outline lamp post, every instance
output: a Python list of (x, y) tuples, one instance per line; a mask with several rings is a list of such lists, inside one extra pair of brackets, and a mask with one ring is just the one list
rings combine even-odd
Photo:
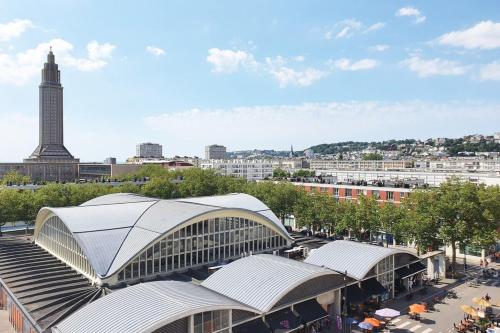
[(347, 319), (348, 315), (347, 310), (347, 271), (346, 269), (343, 276), (344, 286), (344, 293), (342, 311), (342, 331), (343, 333), (347, 333), (348, 332), (347, 327)]

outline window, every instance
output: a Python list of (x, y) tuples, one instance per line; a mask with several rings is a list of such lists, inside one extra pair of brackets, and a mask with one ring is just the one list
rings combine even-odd
[(380, 194), (378, 190), (373, 190), (372, 193), (372, 197), (373, 195), (374, 199), (378, 200), (380, 198)]
[(339, 188), (334, 188), (333, 191), (333, 196), (337, 198), (339, 197)]
[(287, 241), (277, 233), (256, 221), (235, 217), (225, 217), (199, 221), (175, 231), (161, 238), (135, 258), (134, 264), (118, 273), (119, 281), (133, 279), (138, 279), (146, 276), (150, 276), (201, 265), (211, 264), (227, 258), (235, 258), (240, 256), (245, 252), (251, 251), (255, 253), (271, 251), (285, 246)]
[(394, 192), (390, 191), (387, 191), (387, 200), (389, 201), (393, 201), (394, 199)]
[(352, 189), (346, 189), (346, 197), (350, 198), (351, 196), (352, 198)]

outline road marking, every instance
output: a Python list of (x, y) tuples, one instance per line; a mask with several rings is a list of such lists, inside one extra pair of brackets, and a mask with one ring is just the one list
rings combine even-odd
[(400, 321), (401, 321), (401, 318), (397, 318), (391, 321), (394, 325), (395, 324)]
[(421, 327), (423, 326), (420, 325), (416, 325), (412, 327), (409, 329), (411, 332), (414, 332)]
[[(423, 331), (419, 333), (428, 333), (432, 331), (432, 328), (428, 328)], [(443, 333), (441, 332), (440, 332), (438, 333)]]
[(405, 322), (396, 327), (398, 329), (404, 328), (405, 327), (411, 324), (413, 322), (408, 321), (406, 322)]

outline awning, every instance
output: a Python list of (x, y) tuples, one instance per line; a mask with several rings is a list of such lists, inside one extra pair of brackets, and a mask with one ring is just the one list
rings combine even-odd
[(363, 290), (366, 294), (370, 296), (375, 295), (381, 295), (387, 292), (387, 289), (381, 285), (379, 281), (376, 280), (376, 278), (370, 278), (370, 279), (362, 281), (361, 286)]
[(258, 318), (253, 320), (234, 327), (232, 328), (232, 332), (235, 333), (270, 333), (271, 331), (266, 325), (263, 321), (262, 318)]
[(408, 266), (404, 266), (396, 270), (396, 274), (397, 274), (399, 278), (404, 278), (410, 276), (427, 269), (425, 265), (424, 265), (420, 262), (415, 262), (417, 263), (413, 263)]
[(272, 331), (273, 329), (275, 333), (281, 332), (287, 332), (295, 329), (302, 325), (298, 317), (288, 308), (280, 310), (265, 316), (265, 320), (269, 325)]
[(318, 302), (314, 299), (294, 305), (294, 309), (298, 312), (299, 316), (303, 323), (308, 324), (324, 318), (328, 316), (328, 314)]
[(347, 287), (347, 291), (346, 295), (345, 295), (348, 302), (352, 304), (360, 304), (367, 300), (368, 296), (359, 288), (357, 284), (354, 284)]

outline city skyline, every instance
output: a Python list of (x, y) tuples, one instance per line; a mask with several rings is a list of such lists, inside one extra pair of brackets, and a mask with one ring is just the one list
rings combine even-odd
[[(22, 3), (0, 2), (0, 161), (19, 161), (31, 153), (38, 137), (37, 82), (50, 44), (65, 75), (65, 138), (67, 147), (84, 161), (100, 161), (111, 155), (123, 160), (133, 155), (135, 145), (140, 142), (158, 142), (164, 146), (164, 155), (202, 155), (206, 145), (215, 141), (228, 146), (228, 150), (265, 149), (288, 150), (291, 144), (299, 150), (316, 144), (343, 141), (381, 141), (385, 139), (456, 137), (475, 133), (490, 134), (499, 131), (500, 103), (497, 92), (500, 85), (500, 6), (492, 1), (482, 1), (480, 6), (448, 1), (438, 4), (428, 1), (372, 4), (357, 2), (350, 4), (298, 3), (291, 5), (285, 2), (241, 4), (237, 7), (228, 3), (168, 4), (152, 3), (143, 9), (126, 2), (119, 10), (110, 4), (101, 4), (99, 13), (91, 3), (63, 4), (49, 1), (44, 8), (31, 8)], [(72, 24), (76, 19), (87, 29), (73, 29)], [(53, 20), (56, 6), (64, 20)], [(127, 21), (133, 10), (138, 20)]]

